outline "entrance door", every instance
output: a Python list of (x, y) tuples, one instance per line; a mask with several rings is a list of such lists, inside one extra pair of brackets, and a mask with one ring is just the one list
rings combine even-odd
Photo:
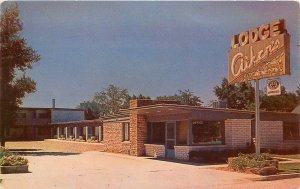
[(175, 158), (174, 144), (175, 146), (176, 144), (176, 122), (166, 122), (166, 146), (165, 144), (166, 148), (166, 157), (171, 158)]

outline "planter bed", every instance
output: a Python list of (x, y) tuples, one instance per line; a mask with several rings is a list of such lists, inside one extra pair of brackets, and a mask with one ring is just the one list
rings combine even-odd
[(28, 173), (28, 165), (22, 165), (20, 166), (0, 166), (0, 174), (4, 174), (19, 173)]

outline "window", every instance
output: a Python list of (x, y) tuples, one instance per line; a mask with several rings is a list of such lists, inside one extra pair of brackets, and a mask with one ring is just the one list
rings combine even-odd
[(286, 140), (300, 140), (300, 136), (299, 125), (298, 123), (284, 122), (283, 125), (283, 139)]
[(17, 113), (17, 118), (26, 118), (26, 113)]
[(147, 130), (148, 140), (146, 140), (150, 143), (157, 144), (164, 144), (165, 142), (165, 122), (149, 122), (147, 125)]
[(103, 141), (103, 126), (99, 126), (99, 141)]
[(39, 113), (38, 116), (40, 118), (50, 118), (50, 114), (48, 113)]
[(216, 121), (193, 121), (192, 125), (193, 143), (194, 144), (223, 144), (224, 142), (224, 122)]
[(130, 124), (128, 123), (123, 123), (123, 141), (129, 141), (130, 139)]

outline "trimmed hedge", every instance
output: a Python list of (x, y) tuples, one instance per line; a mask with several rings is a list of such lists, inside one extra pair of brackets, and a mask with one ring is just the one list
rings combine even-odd
[(263, 153), (258, 155), (254, 153), (252, 154), (244, 154), (240, 153), (238, 156), (239, 157), (229, 158), (228, 161), (228, 167), (233, 170), (238, 171), (245, 171), (247, 167), (248, 168), (262, 168), (267, 167), (271, 165), (271, 158), (270, 154), (266, 153)]
[(20, 156), (16, 155), (15, 154), (11, 152), (7, 149), (3, 147), (0, 147), (0, 166), (20, 166), (29, 164), (27, 159)]
[(0, 166), (19, 166), (26, 165), (28, 164), (28, 160), (20, 156), (17, 156), (14, 155), (10, 156), (5, 156), (0, 159)]

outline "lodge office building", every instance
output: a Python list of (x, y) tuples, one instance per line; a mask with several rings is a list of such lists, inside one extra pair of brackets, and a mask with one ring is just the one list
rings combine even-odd
[[(117, 114), (111, 115), (102, 118), (103, 120), (82, 121), (65, 123), (51, 123), (53, 130), (60, 132), (55, 134), (54, 138), (71, 137), (76, 139), (81, 138), (88, 142), (91, 138), (97, 139), (100, 150), (110, 152), (127, 154), (137, 156), (148, 156), (174, 158), (184, 160), (188, 160), (190, 151), (234, 149), (240, 149), (245, 148), (250, 145), (253, 138), (255, 138), (254, 125), (254, 112), (241, 110), (214, 108), (207, 108), (184, 105), (180, 105), (175, 101), (166, 101), (142, 99), (130, 100), (130, 109), (122, 110)], [(261, 148), (266, 149), (300, 149), (300, 132), (299, 125), (300, 115), (295, 113), (262, 112), (260, 124), (261, 130)]]

